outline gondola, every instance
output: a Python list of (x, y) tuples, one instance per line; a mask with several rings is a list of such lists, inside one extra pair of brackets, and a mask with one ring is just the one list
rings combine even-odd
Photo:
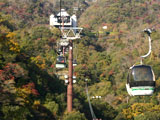
[(57, 59), (56, 63), (56, 67), (57, 69), (66, 68), (66, 61), (64, 56), (58, 56)]
[(127, 78), (127, 82), (126, 87), (128, 92), (130, 96), (143, 95), (152, 95), (155, 89), (155, 76), (153, 71), (151, 67), (152, 66), (144, 65), (137, 65), (130, 68), (129, 73)]
[(77, 66), (77, 62), (75, 58), (73, 61), (73, 66)]
[(141, 57), (141, 64), (139, 65), (134, 65), (131, 67), (130, 67), (127, 79), (126, 87), (127, 91), (130, 96), (137, 96), (148, 95), (152, 95), (154, 93), (155, 89), (155, 76), (151, 66), (147, 65), (144, 65), (142, 61), (142, 59), (148, 56), (149, 54), (150, 56), (151, 50), (151, 40), (150, 35), (152, 32), (152, 30), (150, 29), (145, 29), (144, 32), (146, 32), (149, 37), (149, 50), (147, 54), (142, 56)]

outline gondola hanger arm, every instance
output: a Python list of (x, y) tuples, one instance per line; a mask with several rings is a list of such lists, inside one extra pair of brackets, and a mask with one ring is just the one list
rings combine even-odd
[(141, 64), (143, 64), (142, 60), (144, 60), (142, 59), (150, 55), (151, 51), (151, 36), (150, 36), (152, 32), (152, 29), (144, 29), (143, 32), (147, 33), (149, 42), (149, 49), (147, 54), (140, 56), (141, 58), (141, 62), (140, 60)]

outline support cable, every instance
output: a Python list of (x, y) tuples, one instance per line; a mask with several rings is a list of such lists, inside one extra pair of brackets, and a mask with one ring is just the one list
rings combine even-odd
[(90, 110), (93, 120), (96, 120), (97, 119), (95, 115), (90, 101), (90, 97), (88, 92), (88, 88), (87, 83), (86, 81), (86, 92), (88, 100)]

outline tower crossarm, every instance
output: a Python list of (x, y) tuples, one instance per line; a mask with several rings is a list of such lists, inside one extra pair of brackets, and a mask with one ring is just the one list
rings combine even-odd
[(77, 27), (61, 27), (62, 38), (72, 40), (79, 39), (80, 37), (80, 33), (82, 32), (83, 28)]

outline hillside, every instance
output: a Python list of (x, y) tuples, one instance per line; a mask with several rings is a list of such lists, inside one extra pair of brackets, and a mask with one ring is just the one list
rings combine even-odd
[[(85, 35), (88, 35), (90, 38), (85, 39), (84, 47), (89, 50), (87, 58), (87, 64), (89, 67), (92, 66), (91, 70), (97, 72), (96, 83), (90, 86), (90, 95), (100, 95), (104, 97), (104, 101), (107, 102), (114, 107), (118, 109), (122, 106), (128, 102), (127, 92), (125, 86), (127, 78), (128, 69), (134, 64), (140, 64), (140, 56), (146, 54), (148, 51), (148, 40), (147, 35), (142, 32), (146, 28), (153, 28), (157, 31), (152, 33), (152, 53), (148, 58), (144, 60), (144, 64), (152, 65), (157, 80), (156, 84), (157, 92), (152, 96), (148, 97), (129, 97), (129, 105), (134, 105), (136, 102), (145, 104), (146, 103), (153, 103), (158, 102), (159, 88), (159, 52), (159, 45), (160, 29), (159, 31), (160, 23), (159, 16), (160, 6), (159, 8), (160, 2), (155, 0), (147, 1), (138, 1), (122, 0), (118, 1), (102, 0), (94, 3), (82, 14), (79, 23), (82, 28), (87, 31)], [(132, 119), (136, 119), (136, 116), (141, 115), (137, 113), (135, 116), (132, 116)], [(107, 26), (107, 29), (103, 29), (103, 26)], [(95, 76), (90, 80), (93, 81)], [(142, 112), (145, 113), (147, 110)]]
[[(101, 96), (101, 99), (91, 99), (91, 103), (96, 117), (105, 120), (156, 120), (160, 119), (159, 91), (160, 83), (160, 55), (159, 53), (160, 49), (159, 45), (160, 33), (159, 27), (160, 6), (160, 2), (157, 0), (142, 1), (132, 0), (68, 0), (62, 1), (62, 7), (66, 9), (70, 14), (74, 13), (73, 7), (78, 6), (78, 11), (76, 11), (78, 18), (79, 26), (83, 27), (82, 38), (74, 41), (74, 59), (76, 59), (78, 64), (74, 69), (74, 73), (77, 78), (77, 82), (74, 86), (73, 113), (67, 113), (66, 93), (67, 87), (63, 79), (57, 75), (67, 71), (67, 68), (61, 71), (58, 71), (55, 66), (57, 54), (57, 42), (60, 38), (60, 31), (57, 29), (49, 29), (49, 14), (59, 12), (59, 4), (58, 0), (0, 0), (0, 90), (1, 94), (0, 99), (0, 119), (5, 120), (88, 120), (92, 119), (87, 99), (86, 90), (86, 83), (85, 79), (88, 79), (88, 89), (90, 97), (97, 96)], [(130, 97), (127, 92), (125, 86), (127, 79), (128, 69), (134, 64), (139, 64), (140, 56), (146, 54), (148, 50), (148, 44), (147, 35), (142, 31), (146, 28), (154, 28), (156, 31), (152, 33), (152, 54), (144, 60), (144, 64), (152, 66), (156, 77), (156, 92), (151, 96), (140, 96)], [(102, 28), (107, 25), (107, 29)], [(65, 57), (69, 57), (67, 53)]]
[[(34, 26), (44, 24), (48, 25), (49, 21), (49, 14), (50, 16), (53, 12), (54, 14), (57, 13), (59, 10), (60, 12), (60, 4), (58, 0), (21, 0), (1, 0), (0, 3), (0, 10), (3, 14), (12, 16), (13, 20), (15, 20), (16, 27), (20, 28), (24, 28), (26, 27), (31, 28), (29, 27)], [(88, 4), (83, 1), (85, 0), (82, 0), (79, 2), (78, 3), (74, 0), (67, 0), (66, 2), (62, 1), (62, 8), (63, 8), (69, 11), (69, 13), (73, 13), (74, 12), (73, 10), (74, 6), (79, 7), (77, 6), (81, 6), (81, 11), (80, 9), (77, 13), (78, 15), (80, 14), (87, 8)]]

